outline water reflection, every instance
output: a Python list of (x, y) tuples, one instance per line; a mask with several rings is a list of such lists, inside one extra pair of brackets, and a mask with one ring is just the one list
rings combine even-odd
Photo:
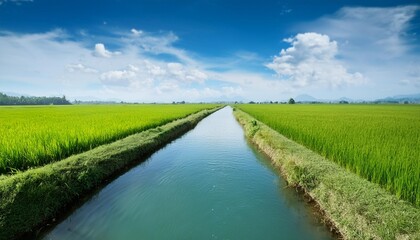
[(250, 146), (245, 139), (241, 128), (232, 115), (232, 109), (228, 107), (217, 112), (202, 121), (195, 129), (151, 156), (148, 161), (134, 168), (108, 185), (51, 231), (44, 239), (210, 239), (331, 239), (330, 233), (314, 219), (309, 208), (305, 205), (293, 189), (288, 188), (267, 159)]

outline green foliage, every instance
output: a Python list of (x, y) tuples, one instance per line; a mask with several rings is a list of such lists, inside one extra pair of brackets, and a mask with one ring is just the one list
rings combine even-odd
[(0, 105), (68, 105), (72, 104), (64, 97), (66, 96), (60, 97), (30, 97), (20, 96), (22, 97), (9, 96), (0, 92)]
[(215, 105), (195, 104), (197, 105), (187, 104), (183, 105), (122, 105), (68, 106), (16, 107), (0, 107), (0, 173), (13, 172), (17, 170), (24, 170), (32, 167), (41, 166), (90, 149), (103, 144), (109, 143), (135, 133), (167, 123), (203, 109), (215, 107)]
[(380, 184), (383, 188), (403, 199), (420, 207), (420, 106), (416, 105), (300, 105), (293, 106), (284, 105), (238, 105), (237, 107), (258, 119), (285, 136), (315, 151), (372, 182)]
[(290, 98), (288, 102), (288, 104), (295, 104), (295, 100), (292, 98)]
[(420, 209), (407, 201), (401, 200), (378, 185), (368, 181), (320, 155), (310, 150), (306, 147), (287, 138), (261, 122), (257, 121), (258, 128), (255, 132), (254, 118), (248, 114), (238, 109), (234, 114), (244, 129), (248, 138), (263, 152), (270, 157), (273, 164), (279, 169), (289, 185), (298, 187), (304, 191), (306, 196), (310, 197), (322, 211), (327, 221), (331, 223), (340, 234), (340, 239), (420, 239)]
[[(43, 228), (43, 224), (60, 214), (73, 203), (78, 201), (87, 193), (93, 190), (105, 181), (127, 170), (130, 165), (138, 163), (143, 157), (148, 155), (192, 128), (202, 119), (218, 109), (213, 108), (212, 110), (204, 110), (161, 126), (134, 134), (122, 139), (70, 157), (45, 166), (17, 173), (10, 176), (0, 175), (0, 239), (10, 239), (21, 237), (23, 233), (32, 231), (33, 235), (37, 235), (37, 228)], [(36, 239), (40, 236), (26, 236), (26, 239)], [(164, 109), (157, 105), (153, 110)]]

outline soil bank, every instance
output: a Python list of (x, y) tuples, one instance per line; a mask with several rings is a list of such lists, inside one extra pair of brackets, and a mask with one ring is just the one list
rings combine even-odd
[(204, 110), (159, 127), (135, 134), (110, 144), (104, 145), (91, 150), (39, 168), (29, 170), (6, 177), (0, 178), (0, 239), (8, 239), (17, 238), (28, 232), (32, 231), (46, 222), (54, 218), (62, 211), (75, 203), (85, 195), (94, 190), (108, 179), (123, 172), (126, 168), (134, 163), (142, 161), (144, 157), (152, 153), (196, 126), (199, 121), (220, 108), (216, 108), (209, 110)]
[(279, 168), (289, 185), (295, 186), (304, 190), (307, 195), (312, 198), (323, 212), (326, 219), (331, 222), (345, 239), (420, 239), (420, 209), (409, 203), (399, 199), (380, 187), (352, 173), (308, 149), (290, 140), (242, 111), (235, 109), (234, 113), (238, 121), (243, 127), (248, 138), (263, 152), (271, 158), (272, 164)]

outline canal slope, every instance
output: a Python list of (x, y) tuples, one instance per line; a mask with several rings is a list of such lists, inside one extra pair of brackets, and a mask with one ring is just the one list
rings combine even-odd
[(332, 239), (330, 232), (323, 224), (318, 223), (311, 210), (293, 188), (287, 188), (285, 183), (271, 166), (269, 161), (249, 145), (240, 126), (233, 117), (231, 108), (227, 107), (209, 116), (198, 124), (193, 130), (152, 155), (149, 159), (113, 181), (48, 233), (43, 239), (293, 239)]
[(81, 154), (75, 155), (61, 161), (38, 168), (17, 173), (11, 176), (4, 176), (0, 178), (0, 239), (10, 239), (18, 237), (25, 233), (33, 231), (54, 218), (66, 209), (107, 180), (127, 170), (129, 166), (140, 161), (145, 157), (196, 126), (198, 122), (216, 110), (217, 108), (210, 110), (204, 110), (159, 127), (142, 132), (117, 141), (113, 143), (101, 146)]
[(380, 187), (356, 175), (302, 146), (288, 139), (246, 113), (236, 108), (235, 116), (244, 128), (247, 136), (259, 149), (271, 158), (273, 165), (279, 168), (290, 185), (303, 189), (317, 204), (324, 213), (326, 218), (331, 221), (345, 239), (420, 239), (420, 210), (408, 202), (400, 200)]

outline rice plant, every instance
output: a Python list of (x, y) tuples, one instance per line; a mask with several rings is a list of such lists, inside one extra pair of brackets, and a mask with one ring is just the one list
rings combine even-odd
[(93, 148), (100, 145), (114, 141), (135, 133), (167, 123), (203, 109), (215, 107), (215, 105), (187, 104), (183, 105), (116, 105), (38, 106), (0, 107), (0, 174), (43, 165)]
[(420, 105), (324, 105), (238, 105), (237, 107), (258, 119), (285, 136), (315, 151), (329, 159), (336, 162), (347, 169), (375, 183), (379, 184), (390, 192), (420, 207)]

